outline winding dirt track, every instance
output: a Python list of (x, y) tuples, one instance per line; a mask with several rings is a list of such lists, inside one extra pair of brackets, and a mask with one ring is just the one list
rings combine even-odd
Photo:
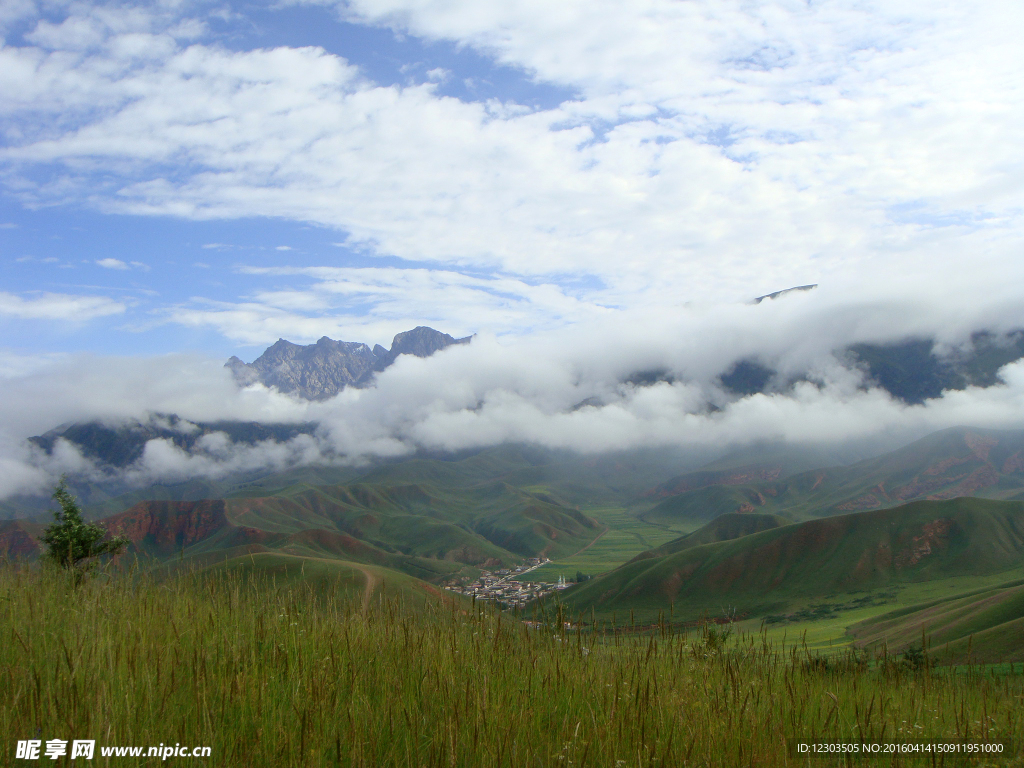
[(367, 613), (373, 593), (376, 589), (380, 582), (379, 578), (369, 570), (361, 567), (356, 566), (360, 572), (364, 575), (366, 582), (362, 604), (362, 611), (364, 615)]
[(602, 537), (611, 530), (607, 525), (604, 530), (593, 540), (588, 544), (580, 550), (572, 555), (568, 556), (566, 559), (573, 557), (575, 557), (584, 552), (596, 543)]

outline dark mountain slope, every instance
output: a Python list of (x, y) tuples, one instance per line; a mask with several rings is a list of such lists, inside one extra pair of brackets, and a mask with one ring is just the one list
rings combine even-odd
[(312, 423), (288, 424), (268, 424), (232, 421), (190, 422), (173, 415), (155, 414), (145, 423), (135, 420), (116, 425), (109, 425), (98, 421), (65, 425), (49, 431), (43, 435), (29, 438), (29, 442), (50, 454), (59, 438), (72, 443), (87, 457), (95, 460), (103, 466), (121, 468), (127, 467), (141, 458), (147, 442), (156, 439), (163, 439), (186, 451), (191, 450), (199, 440), (214, 433), (224, 433), (231, 442), (252, 445), (264, 441), (285, 442), (301, 434), (312, 434), (317, 426)]
[[(997, 372), (1001, 367), (1024, 357), (1024, 331), (1018, 330), (1004, 335), (982, 330), (973, 333), (964, 348), (950, 351), (940, 349), (934, 338), (912, 337), (885, 343), (858, 343), (833, 351), (834, 356), (846, 365), (863, 371), (869, 386), (879, 387), (903, 402), (917, 404), (940, 396), (944, 390), (963, 390), (969, 386), (990, 387), (998, 383)], [(770, 361), (749, 356), (731, 362), (719, 375), (718, 382), (725, 391), (741, 396), (764, 392), (784, 390), (799, 380), (815, 380), (809, 372), (781, 376)]]

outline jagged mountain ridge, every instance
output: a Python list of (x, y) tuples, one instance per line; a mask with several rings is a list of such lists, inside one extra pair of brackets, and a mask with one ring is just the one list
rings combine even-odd
[(452, 345), (468, 343), (472, 337), (455, 338), (424, 325), (395, 335), (390, 351), (378, 344), (371, 349), (366, 343), (338, 341), (324, 336), (314, 344), (301, 345), (280, 339), (255, 360), (247, 364), (234, 355), (224, 366), (231, 370), (239, 384), (245, 386), (258, 382), (286, 393), (293, 393), (310, 400), (323, 400), (335, 396), (347, 386), (361, 388), (369, 386), (375, 374), (385, 370), (403, 353), (425, 358)]

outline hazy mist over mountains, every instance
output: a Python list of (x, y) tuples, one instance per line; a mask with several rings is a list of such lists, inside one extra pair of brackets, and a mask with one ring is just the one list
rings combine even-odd
[[(231, 473), (320, 464), (333, 465), (412, 455), (416, 450), (461, 451), (512, 442), (589, 453), (649, 448), (684, 449), (711, 460), (742, 445), (851, 446), (850, 459), (895, 447), (934, 430), (957, 425), (1003, 428), (1023, 427), (1024, 371), (1020, 308), (1008, 304), (867, 302), (820, 289), (789, 293), (755, 304), (679, 308), (671, 314), (632, 311), (601, 322), (515, 338), (484, 335), (460, 340), (425, 327), (396, 337), (391, 353), (380, 353), (361, 372), (335, 364), (370, 352), (368, 345), (325, 341), (306, 347), (279, 342), (249, 367), (191, 355), (133, 360), (74, 357), (4, 381), (4, 494), (40, 492), (62, 472), (98, 479), (114, 475), (131, 484), (223, 477)], [(91, 423), (138, 426), (132, 461), (107, 462), (51, 430), (59, 425)], [(220, 421), (260, 424), (264, 432), (212, 426)], [(329, 369), (344, 375), (328, 383), (322, 374)], [(264, 380), (238, 379), (238, 371), (255, 373)], [(417, 347), (413, 342), (423, 334), (433, 344)], [(45, 441), (26, 442), (26, 438), (51, 432)], [(311, 371), (321, 389), (309, 389)], [(284, 363), (271, 363), (284, 347)]]
[[(862, 457), (955, 424), (1009, 429), (1024, 426), (1022, 199), (1018, 157), (1024, 116), (1020, 12), (1007, 4), (865, 3), (854, 8), (786, 3), (564, 3), (557, 12), (529, 3), (419, 3), (408, 0), (292, 1), (267, 6), (115, 0), (68, 4), (22, 0), (0, 10), (3, 137), (0, 182), (0, 496), (43, 492), (63, 473), (140, 485), (302, 466), (343, 465), (514, 443), (589, 454), (639, 449), (680, 450), (710, 460), (740, 448), (771, 444)], [(95, 424), (133, 436), (128, 464), (106, 464), (59, 431)], [(405, 334), (426, 328), (438, 334), (425, 346)]]

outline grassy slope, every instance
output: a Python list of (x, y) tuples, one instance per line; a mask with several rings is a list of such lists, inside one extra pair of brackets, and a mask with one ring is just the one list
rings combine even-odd
[[(996, 680), (985, 674), (918, 676), (894, 667), (826, 671), (759, 641), (725, 649), (703, 636), (606, 637), (537, 630), (476, 610), (427, 609), (415, 614), (395, 603), (373, 601), (367, 612), (351, 588), (313, 590), (291, 583), (275, 583), (231, 568), (211, 574), (187, 575), (161, 583), (94, 580), (75, 590), (62, 579), (31, 571), (0, 570), (0, 631), (8, 641), (0, 645), (0, 729), (12, 738), (95, 738), (97, 765), (103, 746), (168, 744), (209, 745), (213, 751), (203, 764), (233, 766), (486, 766), (787, 766), (796, 763), (785, 747), (787, 738), (848, 741), (855, 736), (955, 740), (979, 737), (1024, 744), (1020, 704), (1024, 683), (1019, 675)], [(132, 766), (156, 764), (156, 760), (118, 758), (109, 764)], [(858, 766), (894, 765), (887, 756), (857, 760)], [(1024, 766), (1019, 752), (999, 764)]]
[[(604, 527), (545, 489), (522, 490), (490, 476), (520, 465), (496, 455), (477, 455), (461, 462), (413, 461), (377, 470), (371, 481), (329, 486), (311, 486), (301, 481), (268, 496), (242, 495), (225, 500), (177, 501), (162, 500), (141, 502), (130, 509), (101, 521), (113, 534), (126, 535), (132, 543), (131, 554), (159, 560), (176, 557), (207, 563), (246, 552), (274, 551), (284, 554), (327, 557), (383, 566), (437, 582), (469, 565), (486, 566), (508, 565), (533, 556), (563, 557), (582, 549), (599, 535)], [(9, 523), (0, 533), (0, 548), (24, 556), (32, 546), (23, 523)]]
[(966, 661), (969, 649), (973, 661), (1024, 661), (1024, 580), (1019, 579), (992, 587), (898, 609), (854, 624), (849, 630), (858, 646), (876, 648), (884, 645), (894, 651), (913, 645), (921, 645), (922, 631), (926, 635), (931, 652), (942, 660), (947, 657), (960, 662)]
[(560, 554), (575, 551), (590, 542), (600, 531), (600, 526), (574, 509), (501, 483), (490, 482), (470, 487), (439, 487), (422, 483), (395, 485), (361, 483), (344, 486), (288, 489), (273, 497), (230, 500), (230, 516), (236, 524), (281, 531), (314, 527), (343, 532), (382, 549), (421, 557), (457, 559), (464, 562), (477, 563), (492, 559), (506, 563), (539, 554)]
[(563, 597), (572, 610), (623, 611), (631, 608), (657, 612), (675, 606), (676, 615), (706, 611), (717, 615), (724, 601), (736, 607), (740, 613), (762, 614), (779, 612), (792, 602), (825, 595), (871, 589), (889, 584), (995, 573), (1020, 565), (1024, 548), (1024, 503), (965, 498), (942, 502), (915, 502), (896, 509), (839, 516), (781, 527), (729, 541), (686, 549), (666, 556), (633, 561), (605, 575), (567, 591)]
[(749, 535), (791, 524), (792, 521), (777, 515), (750, 513), (725, 513), (715, 518), (699, 529), (691, 533), (670, 541), (656, 548), (640, 554), (635, 559), (639, 560), (661, 557), (702, 545), (733, 540)]
[(264, 578), (281, 588), (308, 590), (331, 599), (347, 599), (361, 601), (368, 605), (373, 600), (399, 599), (409, 608), (418, 612), (424, 610), (428, 604), (440, 601), (465, 603), (465, 598), (444, 591), (426, 582), (399, 571), (378, 566), (327, 558), (297, 556), (277, 553), (258, 553), (224, 560), (203, 570), (210, 574), (228, 574), (246, 581), (252, 577)]

